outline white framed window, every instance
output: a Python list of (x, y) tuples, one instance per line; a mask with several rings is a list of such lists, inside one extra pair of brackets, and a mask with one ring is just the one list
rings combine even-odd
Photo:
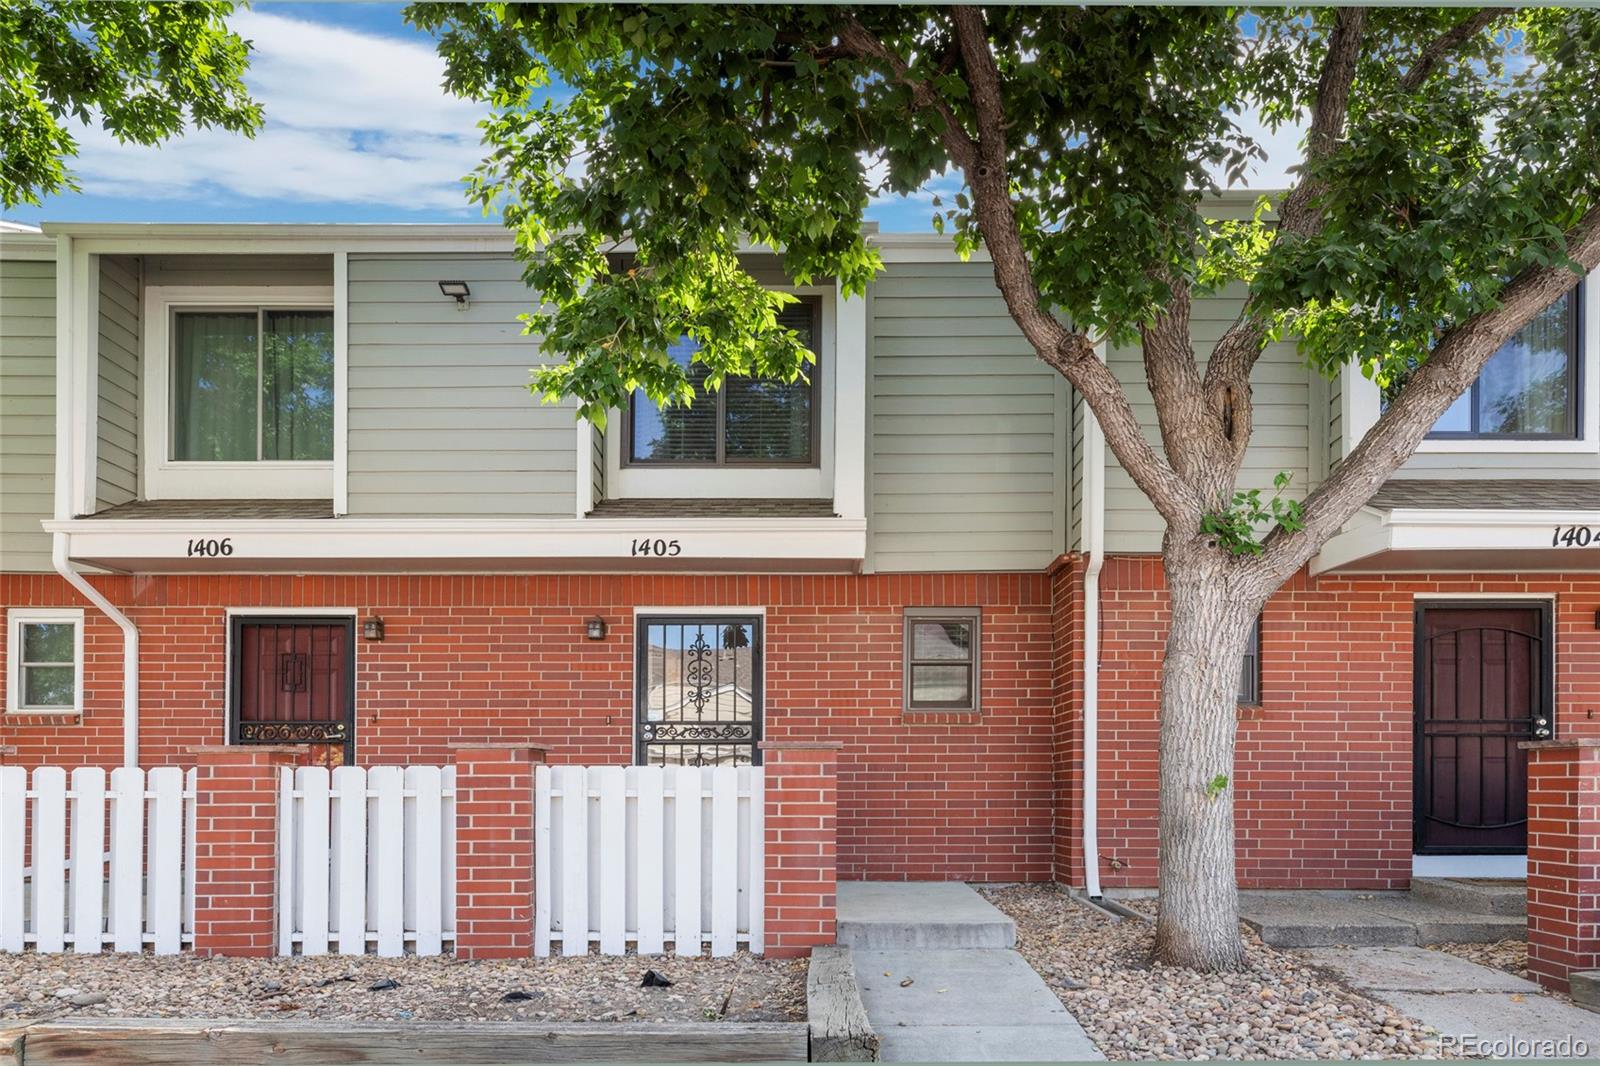
[(144, 388), (145, 442), (144, 456), (145, 496), (150, 499), (197, 498), (332, 498), (336, 411), (343, 398), (337, 395), (334, 295), (331, 287), (184, 287), (151, 287), (147, 291)]
[(68, 608), (13, 608), (7, 614), (7, 712), (24, 714), (81, 714), (83, 702), (83, 610)]

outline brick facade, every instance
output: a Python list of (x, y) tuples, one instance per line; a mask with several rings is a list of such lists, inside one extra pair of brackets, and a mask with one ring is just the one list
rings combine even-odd
[[(623, 764), (632, 760), (634, 607), (765, 607), (765, 733), (768, 740), (839, 740), (839, 875), (845, 879), (1048, 880), (1054, 818), (1052, 627), (1049, 580), (1042, 574), (860, 576), (151, 576), (94, 578), (141, 629), (141, 762), (146, 766), (189, 763), (188, 748), (224, 741), (227, 608), (350, 609), (385, 619), (384, 642), (357, 641), (356, 761), (364, 765), (451, 761), (453, 744), (511, 741), (546, 748), (551, 763)], [(0, 746), (15, 746), (17, 763), (66, 765), (121, 763), (121, 632), (90, 606), (85, 612), (86, 712), (82, 720), (0, 716)], [(977, 715), (903, 713), (900, 626), (905, 606), (982, 606), (983, 712)], [(0, 575), (0, 605), (75, 606), (83, 602), (55, 575)], [(610, 629), (604, 641), (586, 640), (583, 623), (598, 613)]]
[[(341, 608), (384, 617), (384, 642), (357, 641), (357, 761), (365, 765), (449, 761), (456, 744), (513, 743), (545, 747), (552, 763), (620, 764), (631, 760), (635, 608), (765, 607), (765, 738), (774, 741), (837, 741), (838, 876), (843, 879), (1082, 880), (1082, 693), (1083, 559), (1069, 555), (1046, 574), (810, 576), (186, 576), (95, 579), (140, 627), (143, 646), (141, 760), (146, 766), (189, 763), (188, 748), (224, 740), (227, 607), (294, 610)], [(1263, 615), (1263, 704), (1241, 710), (1237, 787), (1240, 881), (1258, 887), (1403, 888), (1409, 882), (1412, 833), (1412, 611), (1417, 597), (1540, 595), (1556, 596), (1557, 735), (1600, 736), (1600, 575), (1430, 575), (1312, 577), (1302, 572), (1273, 599)], [(1167, 616), (1159, 559), (1113, 556), (1102, 570), (1098, 871), (1106, 887), (1151, 887), (1156, 867), (1158, 676)], [(85, 612), (86, 712), (83, 719), (0, 717), (0, 752), (20, 764), (117, 764), (121, 757), (121, 638), (117, 628), (91, 608)], [(982, 606), (983, 710), (979, 715), (903, 714), (901, 620), (905, 606)], [(0, 605), (77, 606), (76, 596), (54, 575), (0, 575)], [(583, 622), (598, 613), (610, 628), (604, 641), (586, 640)]]
[(1547, 742), (1530, 746), (1529, 769), (1528, 972), (1543, 986), (1568, 993), (1571, 973), (1600, 969), (1600, 740)]
[(524, 745), (460, 745), (451, 753), (456, 772), (456, 918), (455, 955), (462, 959), (526, 957), (532, 953), (535, 864), (534, 827), (535, 769), (544, 762), (544, 751)]
[(195, 882), (193, 951), (200, 956), (218, 955), (268, 957), (277, 951), (276, 902), (278, 867), (277, 807), (280, 768), (292, 763), (297, 751), (270, 746), (244, 747), (206, 746), (194, 749), (189, 755), (197, 768), (195, 791)]
[(836, 782), (840, 743), (768, 742), (763, 745), (766, 765), (764, 827), (765, 894), (764, 921), (765, 953), (775, 957), (803, 957), (814, 947), (834, 943), (836, 920), (838, 786)]

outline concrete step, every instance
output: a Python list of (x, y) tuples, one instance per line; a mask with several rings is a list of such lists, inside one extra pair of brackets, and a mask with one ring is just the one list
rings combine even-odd
[(1007, 949), (1016, 945), (1015, 923), (966, 884), (955, 882), (840, 882), (837, 887), (837, 942), (857, 950), (896, 950), (954, 948)]
[(1589, 971), (1574, 971), (1569, 976), (1571, 997), (1574, 1003), (1591, 1011), (1600, 1012), (1600, 969)]
[(1415, 878), (1411, 885), (1411, 895), (1416, 898), (1476, 913), (1505, 916), (1526, 916), (1526, 881), (1519, 879), (1464, 878)]
[(1526, 936), (1526, 920), (1522, 917), (1467, 911), (1400, 892), (1357, 893), (1353, 892), (1274, 891), (1240, 893), (1241, 917), (1273, 947), (1296, 948), (1347, 946), (1404, 946), (1451, 942), (1484, 943)]

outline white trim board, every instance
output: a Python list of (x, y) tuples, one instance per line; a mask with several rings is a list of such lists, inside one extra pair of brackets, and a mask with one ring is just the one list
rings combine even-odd
[(1414, 855), (1412, 857), (1412, 878), (1457, 878), (1461, 877), (1484, 878), (1524, 879), (1527, 875), (1527, 854), (1501, 855)]

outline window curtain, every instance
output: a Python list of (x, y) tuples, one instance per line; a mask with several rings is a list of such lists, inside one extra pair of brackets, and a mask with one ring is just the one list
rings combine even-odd
[(263, 348), (262, 456), (263, 460), (331, 460), (333, 456), (333, 316), (327, 311), (266, 311)]
[(257, 317), (255, 312), (179, 312), (175, 317), (172, 404), (172, 459), (183, 461), (252, 461), (257, 459), (257, 430), (258, 362)]

